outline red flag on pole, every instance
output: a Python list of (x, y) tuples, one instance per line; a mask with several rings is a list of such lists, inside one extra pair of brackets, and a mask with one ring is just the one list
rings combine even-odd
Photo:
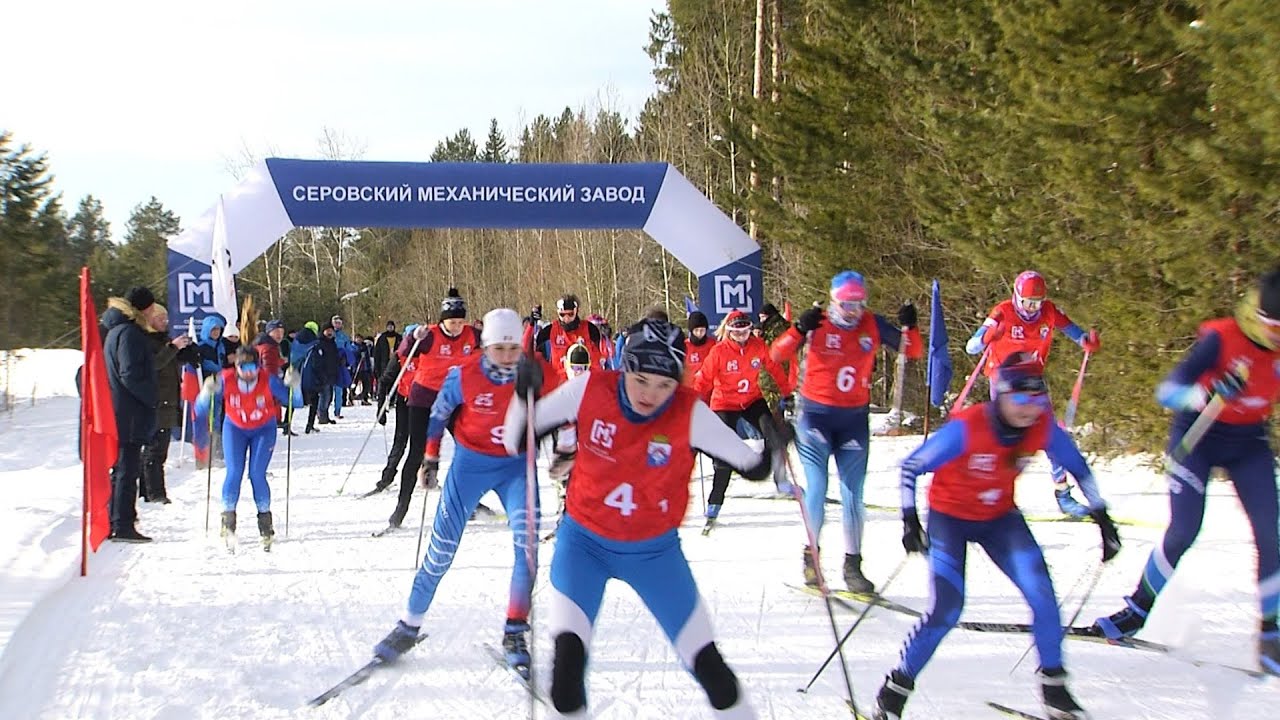
[[(109, 503), (111, 490), (110, 469), (116, 460), (118, 449), (118, 436), (109, 384), (95, 309), (90, 289), (90, 272), (87, 267), (82, 269), (80, 281), (81, 315), (81, 338), (84, 357), (81, 380), (81, 451), (84, 473), (84, 490), (82, 524), (85, 546), (95, 552), (110, 533)], [(87, 571), (87, 557), (82, 555), (82, 575)]]

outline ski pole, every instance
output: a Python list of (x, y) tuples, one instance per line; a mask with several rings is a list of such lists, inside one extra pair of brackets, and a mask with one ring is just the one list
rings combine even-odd
[(209, 520), (211, 501), (211, 490), (212, 472), (214, 459), (213, 454), (214, 434), (214, 401), (215, 393), (211, 392), (210, 396), (209, 419), (209, 437), (208, 435), (209, 446), (207, 456), (206, 504), (205, 521), (205, 533), (208, 534), (209, 528)]
[(288, 387), (288, 406), (286, 410), (286, 487), (284, 532), (287, 538), (289, 533), (289, 507), (291, 484), (291, 450), (292, 440), (291, 421), (293, 409), (294, 389)]
[[(846, 633), (839, 639), (837, 648), (834, 648), (805, 686), (796, 690), (801, 693), (807, 693), (836, 656), (840, 647), (842, 647), (872, 609), (876, 607), (876, 603), (869, 603)], [(881, 594), (889, 587), (906, 566), (910, 558), (910, 554), (904, 556), (902, 560), (881, 587)]]
[[(532, 629), (534, 613), (532, 598), (533, 589), (536, 582), (537, 564), (536, 554), (538, 543), (538, 490), (536, 468), (536, 445), (534, 415), (535, 392), (530, 387), (526, 394), (526, 509), (525, 525), (526, 561), (530, 577), (530, 598), (528, 619), (530, 627), (529, 648), (530, 659), (529, 668), (529, 687), (536, 687), (534, 671), (534, 633)], [(537, 702), (534, 693), (529, 693), (529, 719), (535, 720)]]
[[(375, 416), (375, 422), (370, 428), (349, 470), (339, 488), (337, 494), (342, 495), (346, 486), (371, 438), (374, 431), (378, 427), (378, 422), (386, 413), (395, 393), (388, 393), (387, 397)], [(407, 357), (413, 357), (422, 339), (416, 337)], [(408, 363), (403, 363), (393, 388), (398, 386), (400, 381), (404, 374)]]
[(949, 411), (949, 414), (955, 412), (962, 407), (968, 395), (990, 352), (990, 345), (984, 350), (961, 392)]
[(421, 551), (425, 528), (425, 522), (427, 514), (427, 506), (430, 492), (430, 488), (424, 488), (423, 505), (421, 515), (417, 544), (415, 551), (415, 569), (418, 563), (418, 558), (422, 557)]
[(1067, 408), (1066, 409), (1063, 420), (1063, 427), (1068, 430), (1073, 428), (1080, 398), (1087, 365), (1091, 356), (1090, 352), (1086, 351), (1083, 356), (1082, 360)]
[[(1091, 597), (1101, 577), (1105, 564), (1098, 561), (1090, 571), (1082, 575), (1072, 587), (1072, 592), (1087, 576), (1091, 579), (1079, 601), (1075, 611), (1065, 625), (1066, 628), (1073, 627), (1081, 614), (1086, 604)], [(1036, 645), (1032, 642), (1019, 658), (1010, 671), (1010, 676), (1014, 673)]]
[(705, 483), (705, 477), (702, 459), (702, 454), (698, 453), (697, 458), (699, 478), (703, 513), (705, 514), (707, 507), (707, 501)]
[[(780, 453), (785, 460), (785, 471), (789, 475), (793, 494), (800, 509), (802, 520), (809, 542), (809, 548), (820, 592), (823, 598), (833, 638), (836, 642), (835, 650), (839, 657), (847, 694), (847, 707), (856, 716), (861, 716), (854, 698), (854, 693), (848, 667), (835, 618), (829, 589), (821, 568), (817, 540), (809, 515), (804, 503), (803, 491), (793, 470), (786, 444), (783, 444)], [(773, 462), (779, 461), (776, 456)]]

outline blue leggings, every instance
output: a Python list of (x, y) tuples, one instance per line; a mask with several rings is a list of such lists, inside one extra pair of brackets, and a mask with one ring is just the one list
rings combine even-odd
[(868, 462), (869, 416), (867, 407), (841, 408), (822, 406), (820, 411), (813, 413), (811, 401), (805, 400), (798, 421), (796, 442), (806, 481), (805, 508), (813, 527), (814, 538), (819, 539), (825, 516), (829, 459), (834, 453), (840, 484), (845, 550), (849, 554), (860, 554), (865, 518), (863, 494)]
[[(526, 556), (526, 464), (524, 455), (514, 457), (486, 455), (455, 445), (454, 455), (443, 485), (443, 493), (436, 512), (426, 553), (414, 579), (404, 620), (409, 625), (420, 626), (431, 604), (440, 581), (452, 564), (466, 525), (484, 493), (495, 491), (508, 515), (508, 523), (513, 535), (514, 562), (509, 593), (508, 619), (523, 620), (527, 618), (531, 601), (532, 577)], [(537, 512), (535, 508), (534, 519), (537, 534)], [(535, 540), (535, 564), (537, 548)]]
[[(1180, 559), (1196, 539), (1202, 524), (1206, 500), (1206, 489), (1212, 468), (1223, 467), (1232, 482), (1252, 528), (1257, 548), (1259, 590), (1262, 622), (1275, 622), (1280, 608), (1280, 524), (1274, 455), (1267, 441), (1265, 428), (1259, 426), (1254, 433), (1247, 427), (1224, 427), (1216, 424), (1180, 465), (1172, 466), (1169, 471), (1170, 522), (1162, 541), (1151, 553), (1133, 600), (1148, 609), (1167, 583)], [(1168, 449), (1171, 454), (1183, 431), (1176, 430), (1171, 436)]]
[(243, 430), (228, 419), (222, 425), (223, 446), (226, 474), (222, 491), (223, 507), (225, 511), (234, 512), (239, 500), (243, 478), (247, 466), (254, 501), (258, 512), (269, 512), (271, 496), (266, 474), (272, 458), (277, 436), (276, 424), (272, 422), (254, 430)]
[(1032, 633), (1042, 669), (1062, 668), (1061, 646), (1063, 634), (1059, 609), (1045, 560), (1020, 511), (1016, 509), (991, 521), (966, 521), (931, 509), (927, 529), (930, 541), (929, 561), (932, 579), (933, 605), (908, 637), (898, 670), (912, 680), (921, 672), (943, 639), (959, 620), (964, 603), (967, 544), (974, 541), (984, 549), (1002, 572), (1012, 580), (1029, 604), (1033, 614)]

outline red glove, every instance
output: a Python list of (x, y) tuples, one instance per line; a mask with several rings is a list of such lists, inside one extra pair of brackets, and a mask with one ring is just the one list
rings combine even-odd
[(1001, 337), (1005, 332), (1003, 324), (996, 324), (998, 325), (989, 326), (984, 333), (982, 341), (984, 345), (990, 345)]
[(1096, 329), (1091, 329), (1081, 340), (1081, 346), (1086, 353), (1096, 353), (1100, 347), (1100, 340), (1099, 335)]

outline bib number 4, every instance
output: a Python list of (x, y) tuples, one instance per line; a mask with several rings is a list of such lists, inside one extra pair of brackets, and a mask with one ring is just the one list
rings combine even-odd
[(625, 517), (632, 515), (638, 506), (633, 500), (633, 486), (628, 483), (621, 483), (604, 498), (604, 505), (615, 508)]

